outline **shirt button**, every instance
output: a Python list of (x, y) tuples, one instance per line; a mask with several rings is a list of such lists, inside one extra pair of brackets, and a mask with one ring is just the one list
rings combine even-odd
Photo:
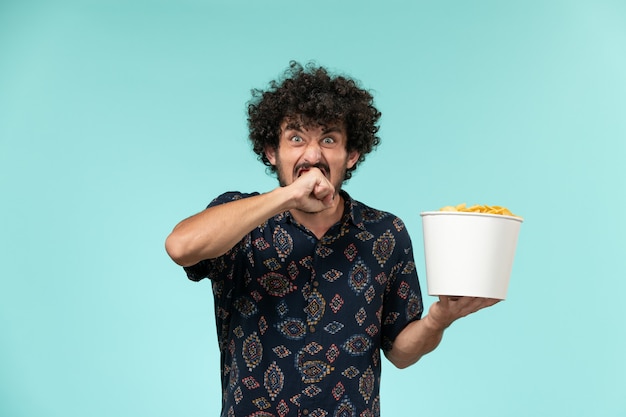
[(302, 411), (302, 415), (306, 415), (305, 416), (309, 414), (309, 410), (307, 409), (303, 409)]
[(316, 329), (315, 326), (311, 326), (310, 325), (309, 330), (311, 333), (315, 333)]
[(319, 286), (319, 282), (318, 281), (314, 281), (313, 284), (314, 287), (318, 287)]

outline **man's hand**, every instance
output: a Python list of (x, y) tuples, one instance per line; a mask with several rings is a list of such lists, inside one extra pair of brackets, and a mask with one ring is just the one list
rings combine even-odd
[(439, 296), (439, 301), (431, 305), (428, 316), (436, 323), (445, 329), (456, 320), (495, 304), (502, 300), (497, 299), (473, 297)]
[(310, 213), (316, 213), (332, 207), (335, 194), (335, 188), (332, 184), (320, 169), (314, 167), (305, 172), (292, 183), (289, 187), (293, 193), (295, 209)]

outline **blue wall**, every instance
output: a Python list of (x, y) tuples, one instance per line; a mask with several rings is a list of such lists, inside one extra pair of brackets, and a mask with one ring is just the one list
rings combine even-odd
[(403, 217), (414, 239), (422, 285), (425, 281), (420, 212), (462, 202), (506, 205), (524, 218), (507, 301), (453, 324), (440, 347), (413, 367), (402, 372), (384, 364), (382, 406), (385, 416), (626, 416), (626, 335), (622, 297), (626, 292), (625, 196), (626, 180), (626, 4), (622, 1), (344, 1), (58, 0), (2, 0), (0, 12), (0, 415), (12, 417), (215, 416), (220, 404), (219, 365), (209, 282), (193, 283), (166, 256), (162, 242), (176, 222), (200, 209), (223, 190), (266, 191), (275, 186), (246, 143), (245, 106), (251, 88), (263, 87), (293, 60), (318, 62), (355, 77), (373, 91), (382, 114), (382, 142), (345, 187), (355, 198)]

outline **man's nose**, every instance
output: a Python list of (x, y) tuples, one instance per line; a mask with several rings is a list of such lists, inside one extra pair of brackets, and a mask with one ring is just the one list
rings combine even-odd
[(312, 141), (307, 144), (304, 157), (307, 162), (314, 164), (321, 160), (321, 149), (319, 145), (316, 141)]

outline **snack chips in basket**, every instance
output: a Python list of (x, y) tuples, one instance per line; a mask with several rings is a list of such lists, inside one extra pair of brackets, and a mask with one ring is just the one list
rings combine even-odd
[(439, 211), (460, 212), (470, 212), (490, 214), (494, 214), (511, 216), (520, 218), (522, 217), (514, 214), (509, 210), (505, 207), (499, 206), (479, 205), (475, 205), (467, 207), (466, 203), (462, 203), (455, 206), (446, 206), (442, 207)]

